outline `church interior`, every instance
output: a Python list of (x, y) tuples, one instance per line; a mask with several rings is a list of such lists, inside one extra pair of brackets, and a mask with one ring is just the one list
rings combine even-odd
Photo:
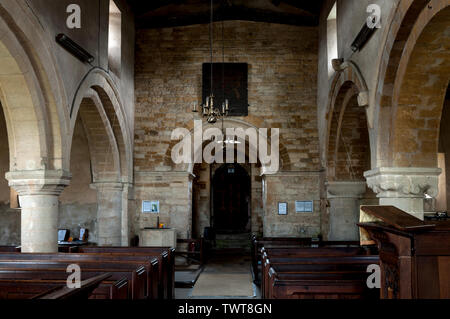
[(0, 299), (330, 299), (450, 299), (450, 169), (450, 86), (450, 0), (0, 0)]

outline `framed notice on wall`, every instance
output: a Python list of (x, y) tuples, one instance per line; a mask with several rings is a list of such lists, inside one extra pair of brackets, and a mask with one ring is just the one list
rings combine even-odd
[(285, 202), (279, 202), (278, 205), (278, 215), (287, 215), (288, 213), (288, 204)]
[(148, 201), (144, 200), (142, 203), (142, 213), (155, 214), (161, 213), (160, 212), (160, 206), (159, 201)]
[(314, 209), (313, 201), (296, 201), (295, 204), (296, 213), (313, 213)]

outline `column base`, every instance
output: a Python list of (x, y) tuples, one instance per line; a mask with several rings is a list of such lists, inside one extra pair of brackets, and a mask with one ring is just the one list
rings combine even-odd
[(329, 229), (328, 240), (335, 241), (355, 241), (359, 240), (359, 230), (356, 224), (359, 222), (359, 201), (361, 197), (366, 191), (366, 182), (339, 181), (326, 183), (327, 189), (327, 195), (330, 205)]

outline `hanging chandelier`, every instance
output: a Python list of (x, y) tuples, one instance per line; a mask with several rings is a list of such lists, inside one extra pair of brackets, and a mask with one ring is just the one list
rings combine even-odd
[[(221, 118), (223, 123), (223, 117), (228, 116), (230, 108), (228, 99), (225, 99), (224, 78), (224, 70), (222, 73), (222, 84), (223, 102), (221, 108), (216, 106), (215, 102), (215, 98), (213, 84), (214, 84), (213, 79), (213, 26), (214, 11), (213, 8), (213, 0), (211, 0), (210, 13), (210, 24), (209, 28), (210, 44), (210, 71), (211, 73), (210, 78), (211, 82), (210, 87), (210, 94), (206, 97), (206, 101), (202, 102), (201, 106), (202, 116), (207, 118), (207, 123), (213, 124), (217, 122), (217, 120)], [(222, 57), (223, 59), (222, 68), (224, 68), (224, 27), (222, 21)], [(197, 105), (195, 102), (192, 112), (197, 113), (198, 112)]]

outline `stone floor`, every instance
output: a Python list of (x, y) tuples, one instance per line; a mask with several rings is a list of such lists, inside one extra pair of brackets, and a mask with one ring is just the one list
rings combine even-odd
[(193, 288), (177, 288), (175, 292), (177, 299), (256, 299), (260, 298), (259, 288), (253, 284), (253, 280), (251, 270), (251, 257), (247, 254), (237, 251), (232, 250), (230, 251), (217, 251), (208, 262)]

